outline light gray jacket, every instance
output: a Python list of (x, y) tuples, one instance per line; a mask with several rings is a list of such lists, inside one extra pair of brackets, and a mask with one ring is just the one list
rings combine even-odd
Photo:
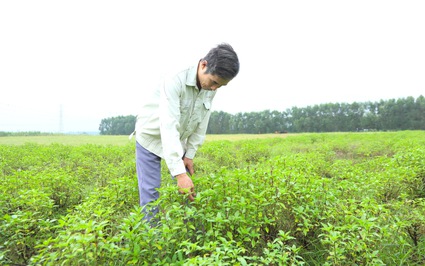
[(170, 172), (174, 176), (186, 172), (185, 167), (182, 160), (183, 156), (193, 159), (199, 146), (204, 142), (206, 132), (211, 111), (211, 104), (216, 92), (199, 89), (196, 85), (197, 66), (193, 66), (180, 72), (176, 75), (169, 78), (165, 78), (160, 84), (144, 102), (141, 111), (137, 117), (136, 128), (136, 140), (141, 146), (165, 160)]

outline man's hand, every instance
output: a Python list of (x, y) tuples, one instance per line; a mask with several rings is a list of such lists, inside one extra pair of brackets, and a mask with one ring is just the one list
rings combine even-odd
[(188, 194), (188, 197), (190, 201), (194, 201), (194, 198), (196, 195), (194, 188), (194, 185), (190, 177), (185, 173), (184, 173), (176, 176), (177, 181), (177, 185), (181, 194)]
[(194, 173), (193, 160), (185, 157), (184, 156), (183, 161), (185, 166), (188, 171), (189, 171), (190, 175), (193, 175)]

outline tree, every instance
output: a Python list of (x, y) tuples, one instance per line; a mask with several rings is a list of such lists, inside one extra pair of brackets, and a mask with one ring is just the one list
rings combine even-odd
[(112, 117), (104, 119), (101, 120), (101, 124), (99, 126), (99, 130), (101, 135), (127, 135), (131, 134), (134, 130), (135, 128), (136, 116), (130, 115), (126, 116), (124, 116)]
[(412, 119), (413, 121), (413, 128), (419, 130), (425, 130), (425, 97), (421, 95), (421, 96), (418, 97), (415, 102), (415, 113)]

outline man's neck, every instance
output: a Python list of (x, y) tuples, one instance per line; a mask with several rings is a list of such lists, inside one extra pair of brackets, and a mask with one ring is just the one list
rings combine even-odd
[(201, 85), (199, 80), (199, 76), (198, 74), (200, 70), (200, 65), (201, 59), (198, 63), (198, 65), (196, 75), (196, 85), (199, 91), (201, 90)]

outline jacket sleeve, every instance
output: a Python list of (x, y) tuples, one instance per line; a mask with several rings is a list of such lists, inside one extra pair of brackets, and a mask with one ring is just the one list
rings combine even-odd
[(184, 164), (182, 159), (184, 151), (180, 141), (180, 136), (179, 132), (180, 126), (180, 98), (182, 91), (182, 86), (181, 81), (177, 78), (169, 80), (165, 80), (163, 84), (160, 88), (160, 101), (159, 112), (161, 141), (163, 148), (163, 156), (171, 175), (175, 176), (186, 172)]

